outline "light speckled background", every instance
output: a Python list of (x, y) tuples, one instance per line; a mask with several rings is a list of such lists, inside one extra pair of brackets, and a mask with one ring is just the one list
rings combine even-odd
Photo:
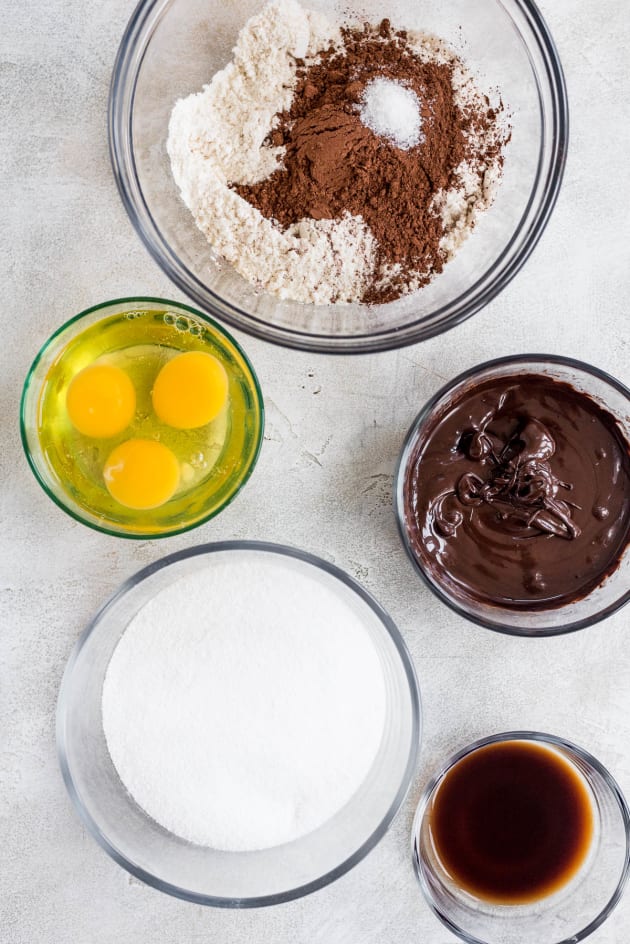
[[(412, 873), (407, 844), (413, 809), (426, 778), (446, 754), (481, 735), (516, 726), (548, 730), (573, 739), (598, 755), (630, 795), (630, 650), (627, 612), (574, 636), (536, 642), (487, 633), (447, 612), (417, 581), (399, 543), (391, 508), (392, 473), (403, 436), (423, 401), (450, 376), (488, 357), (534, 349), (585, 358), (629, 382), (628, 292), (630, 107), (630, 19), (621, 0), (547, 0), (543, 4), (567, 73), (572, 113), (572, 140), (565, 184), (550, 225), (528, 266), (491, 306), (442, 338), (399, 352), (346, 360), (293, 353), (241, 337), (260, 375), (269, 413), (264, 448), (252, 482), (224, 515), (190, 535), (160, 543), (127, 543), (90, 532), (53, 507), (33, 479), (22, 456), (18, 433), (18, 396), (35, 350), (63, 320), (93, 303), (130, 293), (181, 297), (148, 257), (132, 230), (115, 190), (106, 147), (106, 102), (111, 65), (134, 0), (83, 3), (73, 0), (15, 4), (4, 1), (1, 43), (3, 208), (0, 241), (4, 322), (0, 392), (2, 511), (0, 682), (0, 940), (5, 944), (152, 944), (269, 941), (277, 944), (445, 944), (452, 939), (427, 910)], [(408, 641), (417, 666), (426, 712), (421, 769), (390, 834), (364, 862), (331, 887), (296, 903), (255, 912), (219, 912), (172, 900), (132, 879), (97, 848), (80, 824), (63, 789), (54, 751), (54, 704), (64, 664), (81, 630), (98, 605), (132, 572), (163, 554), (191, 544), (226, 537), (252, 537), (290, 542), (330, 558), (364, 582), (391, 612)], [(592, 937), (594, 944), (624, 944), (630, 937), (630, 894), (607, 924)]]

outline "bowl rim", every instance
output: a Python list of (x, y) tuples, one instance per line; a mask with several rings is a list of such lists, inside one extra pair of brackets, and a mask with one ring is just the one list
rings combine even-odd
[[(125, 870), (148, 885), (177, 898), (203, 905), (240, 909), (275, 905), (302, 897), (326, 886), (350, 870), (378, 844), (387, 831), (407, 795), (416, 769), (420, 748), (423, 718), (419, 685), (412, 657), (401, 633), (391, 617), (371, 593), (349, 574), (336, 565), (307, 551), (288, 545), (272, 542), (249, 540), (228, 540), (198, 545), (169, 554), (144, 567), (125, 580), (94, 615), (73, 647), (62, 677), (56, 709), (56, 742), (57, 758), (66, 788), (83, 824), (105, 852)], [(300, 886), (277, 893), (247, 898), (229, 898), (196, 893), (165, 881), (132, 862), (110, 841), (86, 807), (75, 784), (68, 759), (66, 729), (68, 692), (72, 685), (72, 674), (82, 649), (91, 635), (97, 632), (106, 613), (139, 584), (160, 570), (187, 559), (219, 552), (244, 551), (276, 554), (298, 560), (324, 571), (340, 581), (362, 599), (377, 617), (394, 644), (403, 667), (411, 699), (411, 733), (409, 753), (401, 781), (383, 819), (358, 849), (337, 866), (322, 876)]]
[[(22, 389), (19, 408), (20, 438), (28, 464), (36, 480), (48, 497), (63, 511), (76, 521), (100, 533), (131, 540), (159, 540), (183, 534), (208, 522), (222, 511), (240, 494), (255, 469), (263, 443), (265, 424), (265, 409), (263, 395), (256, 372), (247, 354), (226, 328), (207, 314), (187, 304), (153, 296), (128, 296), (109, 300), (89, 307), (70, 318), (55, 330), (38, 350), (27, 372)], [(136, 303), (148, 303), (182, 310), (204, 321), (233, 347), (244, 361), (252, 380), (251, 389), (259, 417), (259, 428), (249, 465), (239, 486), (221, 505), (208, 514), (191, 524), (163, 532), (122, 531), (88, 520), (51, 490), (34, 462), (25, 421), (26, 406), (34, 371), (46, 354), (50, 346), (60, 334), (84, 318), (102, 310), (106, 318), (106, 309), (116, 306)]]
[(404, 504), (403, 489), (405, 473), (410, 451), (419, 429), (427, 420), (441, 399), (467, 381), (492, 368), (539, 362), (541, 367), (550, 364), (557, 364), (583, 372), (605, 382), (627, 399), (630, 409), (630, 390), (619, 380), (597, 367), (571, 357), (539, 353), (527, 353), (494, 358), (480, 363), (460, 373), (443, 385), (427, 400), (407, 431), (394, 473), (393, 504), (400, 539), (416, 572), (432, 593), (452, 611), (481, 627), (504, 634), (529, 638), (542, 638), (574, 632), (596, 624), (619, 610), (630, 601), (630, 588), (609, 604), (593, 615), (552, 627), (535, 630), (522, 626), (509, 626), (497, 619), (493, 620), (489, 615), (484, 618), (471, 613), (465, 605), (460, 604), (448, 597), (437, 583), (433, 581), (412, 552), (404, 522)]
[(560, 736), (531, 730), (511, 730), (480, 738), (455, 752), (443, 763), (437, 773), (432, 776), (422, 792), (414, 815), (411, 833), (411, 851), (414, 870), (426, 901), (433, 914), (454, 934), (468, 944), (486, 944), (488, 943), (470, 934), (443, 914), (436, 904), (424, 876), (417, 842), (421, 823), (432, 795), (439, 783), (452, 767), (466, 756), (480, 748), (505, 741), (518, 740), (563, 748), (574, 754), (602, 777), (617, 802), (625, 828), (625, 853), (624, 862), (618, 882), (610, 898), (599, 914), (582, 929), (555, 944), (574, 944), (586, 938), (606, 920), (619, 902), (630, 875), (630, 809), (623, 792), (615, 779), (606, 767), (587, 750)]
[[(512, 0), (531, 30), (531, 42), (535, 43), (542, 59), (541, 69), (548, 86), (552, 129), (547, 142), (550, 148), (548, 167), (542, 180), (540, 156), (531, 192), (519, 223), (499, 255), (468, 290), (430, 314), (432, 325), (424, 326), (427, 316), (403, 327), (356, 335), (315, 334), (277, 325), (259, 318), (223, 299), (185, 266), (171, 248), (155, 222), (140, 185), (133, 147), (133, 111), (138, 75), (153, 33), (172, 0), (139, 0), (123, 34), (112, 72), (108, 104), (108, 136), (111, 165), (120, 196), (135, 231), (154, 260), (176, 286), (197, 305), (236, 328), (268, 342), (313, 353), (358, 354), (401, 348), (441, 334), (472, 316), (501, 293), (527, 261), (542, 235), (557, 201), (566, 165), (569, 135), (569, 110), (566, 83), (557, 48), (547, 25), (534, 0)], [(519, 235), (523, 235), (522, 245), (512, 260), (500, 269)], [(527, 220), (534, 203), (534, 194), (540, 186), (539, 205), (532, 219)], [(448, 310), (452, 313), (438, 324), (434, 320)]]

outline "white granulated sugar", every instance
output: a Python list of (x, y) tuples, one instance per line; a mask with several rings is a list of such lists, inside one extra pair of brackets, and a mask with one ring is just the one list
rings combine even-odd
[(378, 752), (384, 727), (386, 696), (380, 659), (359, 613), (345, 594), (306, 565), (274, 555), (256, 554), (215, 563), (181, 578), (160, 592), (135, 616), (119, 641), (107, 670), (102, 694), (103, 727), (110, 755), (124, 785), (147, 814), (167, 829), (191, 842), (232, 851), (261, 849), (289, 842), (319, 827), (344, 806), (364, 780)]
[(284, 147), (263, 146), (276, 114), (289, 107), (296, 82), (296, 58), (312, 60), (320, 50), (339, 40), (339, 29), (320, 14), (305, 10), (294, 0), (285, 0), (265, 6), (261, 13), (249, 20), (239, 35), (232, 62), (216, 75), (204, 90), (177, 102), (170, 119), (167, 147), (176, 184), (196, 223), (212, 245), (244, 278), (280, 298), (312, 303), (349, 302), (361, 297), (374, 267), (377, 243), (362, 218), (348, 215), (341, 220), (306, 220), (283, 230), (229, 188), (231, 184), (253, 184), (268, 177), (281, 163)]
[(379, 77), (370, 81), (364, 91), (360, 113), (361, 122), (378, 135), (386, 138), (399, 148), (405, 150), (415, 146), (421, 141), (421, 118), (419, 101), (414, 91), (393, 80)]

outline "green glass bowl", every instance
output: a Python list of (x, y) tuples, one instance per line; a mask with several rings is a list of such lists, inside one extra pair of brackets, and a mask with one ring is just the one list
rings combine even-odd
[[(264, 404), (257, 377), (247, 357), (230, 334), (209, 317), (186, 305), (151, 297), (135, 297), (112, 300), (85, 310), (60, 327), (39, 351), (27, 375), (21, 401), (21, 436), (27, 459), (35, 476), (49, 497), (73, 518), (101, 532), (123, 537), (143, 539), (164, 537), (188, 531), (215, 516), (239, 493), (253, 471), (262, 443), (264, 424)], [(82, 474), (76, 474), (77, 462), (74, 456), (61, 454), (59, 444), (49, 432), (57, 417), (50, 413), (51, 371), (76, 349), (75, 341), (85, 332), (100, 323), (104, 332), (116, 329), (118, 339), (129, 324), (130, 343), (138, 344), (139, 327), (147, 326), (147, 340), (182, 351), (198, 350), (212, 354), (222, 362), (229, 377), (229, 401), (225, 439), (209, 473), (197, 484), (178, 494), (159, 508), (141, 511), (125, 508), (110, 497), (105, 487), (95, 489)], [(46, 422), (42, 423), (42, 405), (46, 397)], [(65, 408), (59, 396), (59, 412)]]

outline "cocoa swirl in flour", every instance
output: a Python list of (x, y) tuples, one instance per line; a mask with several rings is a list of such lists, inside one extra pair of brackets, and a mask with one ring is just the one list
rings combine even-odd
[[(449, 255), (441, 244), (446, 231), (436, 197), (452, 188), (458, 188), (457, 170), (466, 160), (481, 178), (487, 168), (502, 166), (502, 150), (510, 134), (501, 130), (498, 111), (479, 95), (463, 106), (455, 93), (457, 58), (420, 57), (404, 31), (395, 32), (386, 19), (378, 26), (342, 30), (342, 46), (332, 46), (308, 67), (298, 59), (297, 84), (290, 109), (277, 115), (267, 145), (286, 148), (281, 168), (259, 183), (234, 186), (237, 193), (269, 218), (286, 227), (305, 219), (338, 219), (348, 214), (364, 219), (377, 241), (377, 259), (373, 278), (366, 288), (362, 301), (370, 303), (388, 302), (426, 283), (442, 269)], [(360, 121), (360, 104), (366, 85), (376, 77), (395, 80), (414, 91), (421, 105), (422, 137), (417, 145), (404, 151), (372, 131)]]

